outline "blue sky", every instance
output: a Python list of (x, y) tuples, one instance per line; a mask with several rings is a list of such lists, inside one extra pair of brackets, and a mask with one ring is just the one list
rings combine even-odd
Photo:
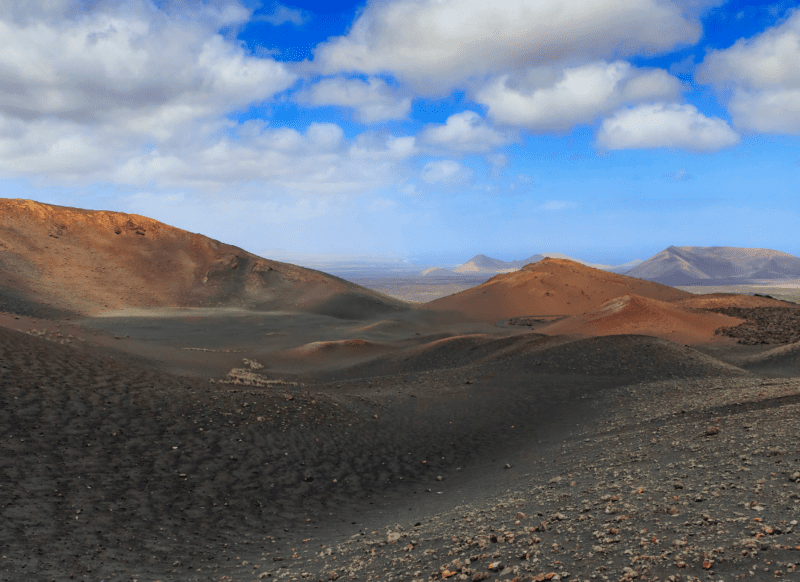
[(618, 264), (651, 256), (669, 245), (766, 247), (800, 255), (800, 13), (793, 2), (762, 4), (715, 0), (528, 0), (410, 0), (355, 2), (149, 1), (0, 0), (0, 195), (63, 205), (138, 213), (281, 260), (317, 266), (346, 257), (371, 257), (389, 263), (454, 266), (480, 253), (511, 261), (539, 252), (559, 252), (595, 263)]

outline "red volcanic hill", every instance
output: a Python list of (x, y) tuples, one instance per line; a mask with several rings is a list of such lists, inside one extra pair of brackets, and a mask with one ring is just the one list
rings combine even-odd
[(600, 308), (605, 302), (623, 295), (632, 294), (660, 301), (669, 302), (691, 297), (691, 293), (649, 281), (628, 277), (589, 267), (570, 260), (546, 258), (538, 262), (527, 265), (517, 272), (497, 275), (482, 285), (424, 304), (422, 308), (460, 312), (483, 321), (496, 321), (520, 316), (537, 315), (577, 315)]
[(230, 245), (173, 227), (143, 216), (106, 211), (96, 211), (49, 205), (28, 200), (0, 199), (0, 310), (24, 309), (33, 305), (61, 312), (94, 315), (123, 308), (232, 306), (252, 309), (304, 311), (346, 318), (358, 318), (407, 308), (405, 303), (324, 273), (262, 258)]
[(720, 314), (686, 309), (678, 305), (634, 295), (623, 295), (608, 302), (596, 310), (564, 319), (537, 330), (541, 333), (562, 335), (575, 334), (590, 336), (598, 336), (632, 334), (653, 336), (684, 344), (706, 343), (720, 338), (713, 333), (720, 327), (737, 326), (745, 320)]

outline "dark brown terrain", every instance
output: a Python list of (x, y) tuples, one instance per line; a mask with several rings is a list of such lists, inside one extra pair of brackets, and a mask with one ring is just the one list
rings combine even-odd
[(710, 581), (796, 579), (800, 565), (800, 359), (797, 330), (800, 305), (764, 297), (724, 294), (702, 296), (552, 258), (438, 301), (414, 306), (318, 272), (262, 259), (239, 249), (143, 218), (0, 199), (0, 580), (110, 581), (401, 580), (609, 580)]

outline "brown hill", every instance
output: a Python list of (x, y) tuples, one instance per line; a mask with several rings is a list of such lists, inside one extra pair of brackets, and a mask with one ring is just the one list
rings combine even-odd
[(717, 328), (740, 325), (745, 320), (715, 313), (691, 311), (677, 305), (635, 295), (625, 295), (607, 302), (598, 309), (587, 313), (566, 318), (539, 329), (539, 333), (552, 334), (578, 334), (588, 336), (598, 336), (632, 334), (653, 336), (685, 344), (695, 344), (728, 339), (714, 334)]
[(633, 294), (661, 301), (673, 301), (691, 297), (690, 293), (652, 282), (616, 274), (582, 265), (570, 260), (546, 258), (538, 262), (527, 265), (517, 272), (497, 275), (482, 285), (424, 304), (422, 308), (460, 312), (483, 321), (496, 321), (519, 316), (536, 315), (576, 315), (596, 309), (608, 300), (627, 294)]
[(689, 246), (679, 247), (671, 246), (632, 269), (629, 275), (672, 285), (705, 284), (740, 284), (762, 280), (793, 279), (800, 277), (800, 258), (792, 255), (771, 249), (728, 247), (701, 247)]
[(39, 316), (57, 312), (94, 315), (125, 308), (234, 306), (254, 309), (304, 311), (346, 318), (356, 318), (405, 309), (405, 303), (324, 273), (258, 257), (239, 248), (138, 215), (55, 206), (28, 200), (0, 199), (0, 310), (27, 312)]

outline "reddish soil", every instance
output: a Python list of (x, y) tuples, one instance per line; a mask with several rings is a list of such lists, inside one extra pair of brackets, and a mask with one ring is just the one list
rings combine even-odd
[(513, 273), (497, 275), (485, 283), (468, 290), (424, 304), (423, 308), (458, 312), (482, 321), (497, 321), (514, 317), (544, 315), (577, 315), (600, 308), (607, 301), (626, 294), (634, 294), (644, 297), (669, 302), (692, 297), (690, 293), (652, 282), (619, 275), (585, 266), (573, 261), (558, 259), (545, 259)]
[(586, 336), (599, 336), (629, 334), (638, 334), (658, 337), (685, 344), (707, 343), (722, 336), (715, 335), (715, 330), (724, 326), (734, 326), (744, 323), (742, 319), (714, 313), (691, 311), (677, 305), (634, 295), (624, 295), (606, 303), (595, 311), (570, 317), (556, 322), (537, 330), (541, 333), (552, 335), (571, 334), (580, 334)]
[(96, 315), (125, 308), (148, 307), (236, 306), (272, 310), (310, 311), (348, 318), (374, 312), (389, 312), (406, 308), (402, 302), (323, 273), (258, 257), (236, 247), (137, 215), (54, 206), (27, 200), (0, 199), (0, 309), (14, 307), (21, 301), (30, 306), (42, 304), (66, 312)]

